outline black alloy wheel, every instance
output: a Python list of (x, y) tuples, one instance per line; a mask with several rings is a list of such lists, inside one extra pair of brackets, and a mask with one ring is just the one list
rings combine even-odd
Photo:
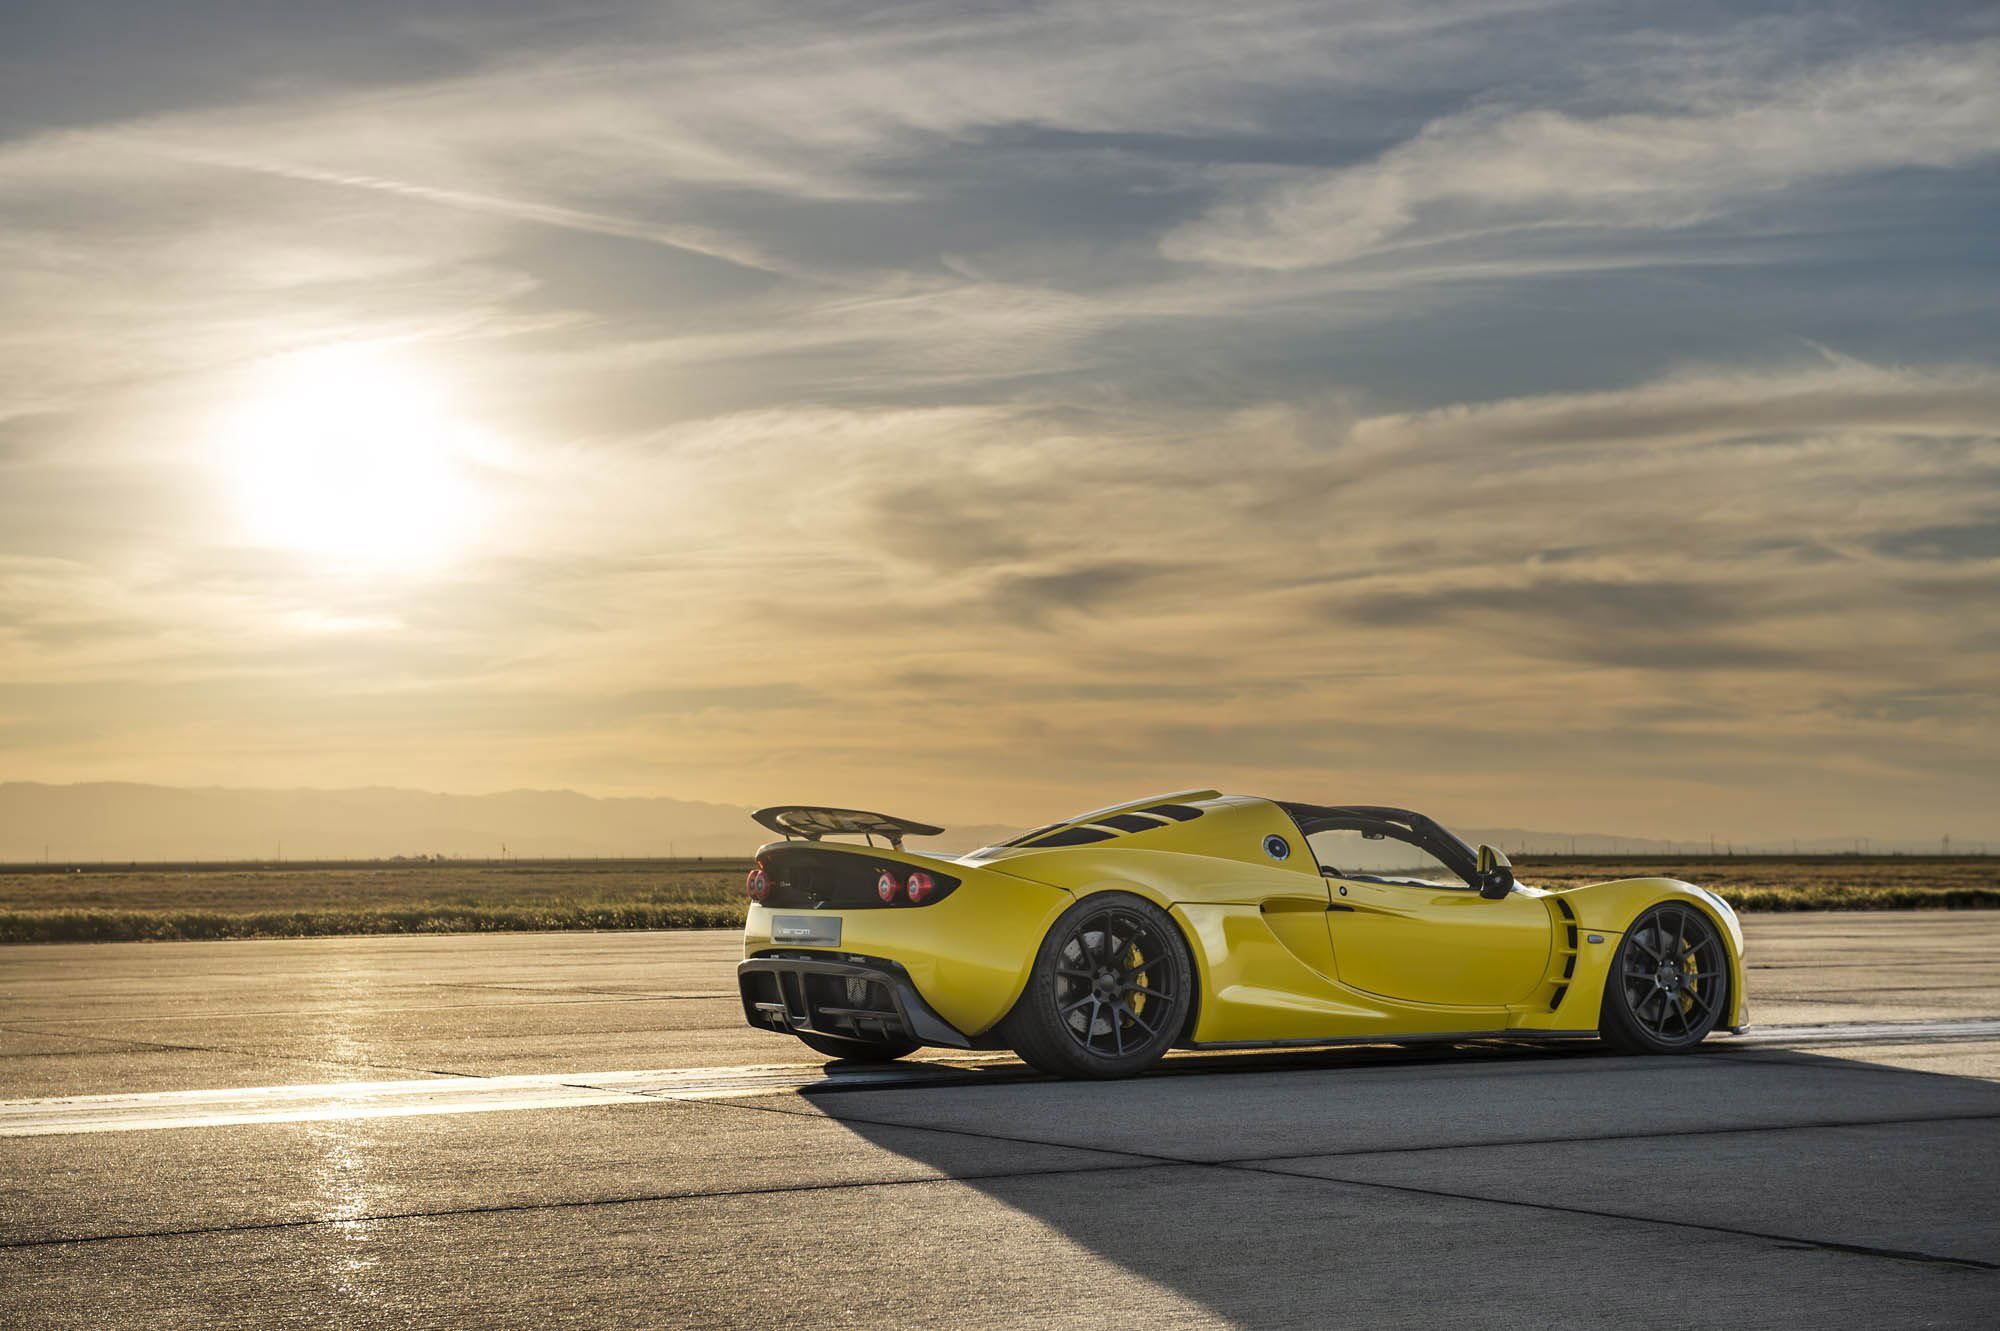
[(1729, 993), (1728, 956), (1717, 929), (1706, 913), (1691, 905), (1672, 903), (1656, 907), (1642, 915), (1627, 932), (1616, 953), (1606, 987), (1599, 1031), (1606, 1041), (1627, 1053), (1679, 1053), (1698, 1045), (1727, 1014)]
[(1127, 892), (1106, 892), (1084, 898), (1059, 918), (1041, 945), (1023, 995), (1003, 1023), (1001, 1034), (1025, 1062), (1049, 1074), (1072, 1077), (1106, 1078), (1130, 1076), (1154, 1064), (1181, 1038), (1193, 999), (1194, 970), (1187, 944), (1169, 916), (1151, 903)]
[(824, 1035), (814, 1032), (794, 1031), (795, 1035), (809, 1048), (834, 1058), (858, 1062), (876, 1063), (894, 1061), (921, 1047), (918, 1041), (904, 1039), (874, 1040), (852, 1040)]

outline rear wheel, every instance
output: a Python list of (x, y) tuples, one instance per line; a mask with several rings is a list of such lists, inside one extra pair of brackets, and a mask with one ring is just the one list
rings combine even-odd
[(1170, 917), (1149, 902), (1128, 893), (1110, 892), (1088, 896), (1060, 916), (1039, 949), (1025, 991), (1002, 1025), (1001, 1034), (1025, 1062), (1045, 1072), (1066, 1077), (1108, 1078), (1132, 1075), (1156, 1063), (1179, 1038), (1193, 999), (1194, 969), (1188, 947)]
[(1711, 1032), (1726, 1012), (1729, 980), (1728, 956), (1718, 931), (1705, 913), (1692, 906), (1675, 903), (1655, 907), (1639, 917), (1620, 943), (1606, 984), (1599, 1034), (1611, 1045), (1629, 1053), (1674, 1053), (1691, 1049)]
[(860, 1062), (888, 1062), (902, 1057), (921, 1047), (917, 1041), (904, 1039), (884, 1040), (851, 1040), (809, 1032), (793, 1032), (807, 1047), (834, 1058)]

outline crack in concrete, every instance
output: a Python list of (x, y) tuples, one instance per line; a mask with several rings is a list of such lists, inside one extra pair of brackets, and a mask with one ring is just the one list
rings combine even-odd
[(1813, 1121), (1793, 1123), (1640, 1131), (1554, 1137), (1512, 1138), (1486, 1141), (1393, 1147), (1374, 1147), (1243, 1158), (1220, 1163), (1269, 1164), (1324, 1158), (1347, 1158), (1530, 1146), (1564, 1146), (1601, 1142), (1636, 1141), (1851, 1128), (2000, 1120), (2000, 1110), (1992, 1113), (1966, 1113)]
[(1796, 1236), (1702, 1222), (1669, 1219), (1553, 1203), (1373, 1181), (1333, 1178), (1252, 1164), (1232, 1166), (1277, 1177), (1312, 1179), (1348, 1186), (1455, 1200), (1470, 1201), (1556, 1213), (1631, 1222), (1756, 1239), (1792, 1248), (1817, 1250), (1981, 1271), (2000, 1271), (2000, 1263), (1900, 1249)]
[(984, 1181), (1022, 1177), (1092, 1173), (1147, 1167), (1121, 1163), (908, 1178), (870, 1179), (743, 1188), (540, 1201), (408, 1211), (340, 1217), (309, 1217), (290, 1220), (0, 1241), (0, 1251), (64, 1246), (352, 1226), (389, 1222), (582, 1209), (873, 1188)]

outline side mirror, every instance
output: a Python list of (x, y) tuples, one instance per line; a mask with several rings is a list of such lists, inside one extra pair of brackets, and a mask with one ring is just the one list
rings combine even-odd
[(1506, 855), (1491, 845), (1483, 844), (1478, 847), (1477, 875), (1479, 896), (1492, 900), (1503, 899), (1509, 894), (1515, 883), (1510, 861)]

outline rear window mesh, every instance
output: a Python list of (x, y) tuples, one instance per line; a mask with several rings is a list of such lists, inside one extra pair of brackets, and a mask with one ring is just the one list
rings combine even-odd
[(1098, 827), (1080, 826), (1065, 829), (1023, 844), (1036, 848), (1081, 845), (1110, 839), (1116, 834)]
[(1005, 844), (1028, 848), (1046, 848), (1089, 844), (1108, 840), (1121, 833), (1132, 833), (1158, 829), (1171, 825), (1169, 821), (1184, 822), (1200, 817), (1203, 811), (1189, 805), (1163, 804), (1136, 811), (1108, 814), (1092, 818), (1089, 823), (1041, 829)]
[(1109, 816), (1096, 820), (1096, 825), (1114, 828), (1124, 832), (1135, 832), (1155, 829), (1169, 824), (1163, 819), (1137, 814), (1128, 813)]

